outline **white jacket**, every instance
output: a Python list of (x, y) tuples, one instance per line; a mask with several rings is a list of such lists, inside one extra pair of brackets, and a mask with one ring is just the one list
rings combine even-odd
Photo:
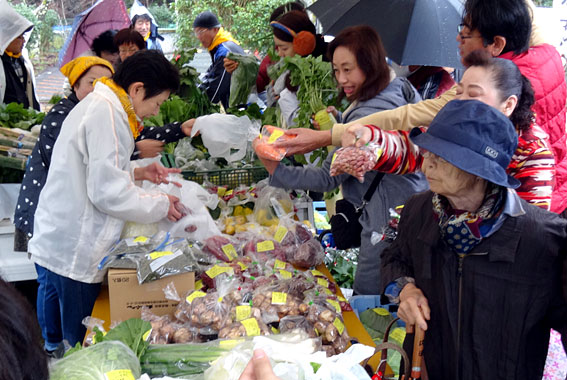
[(35, 217), (34, 234), (28, 249), (34, 262), (60, 275), (86, 283), (101, 282), (105, 273), (96, 267), (112, 245), (119, 239), (125, 221), (135, 221), (139, 223), (154, 223), (167, 216), (169, 201), (164, 193), (146, 191), (134, 183), (133, 170), (130, 160), (134, 147), (134, 140), (128, 124), (127, 116), (117, 97), (110, 88), (101, 83), (97, 83), (94, 90), (73, 109), (64, 122), (59, 136), (55, 144), (47, 181), (41, 193)]

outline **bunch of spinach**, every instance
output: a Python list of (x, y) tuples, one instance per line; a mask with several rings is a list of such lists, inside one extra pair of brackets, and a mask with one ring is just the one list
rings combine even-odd
[(256, 81), (258, 75), (259, 65), (258, 60), (252, 55), (243, 55), (229, 52), (227, 56), (228, 59), (238, 62), (239, 64), (236, 70), (231, 74), (231, 79), (229, 103), (230, 107), (235, 107), (246, 103), (249, 95), (255, 87)]
[(31, 108), (25, 109), (22, 104), (13, 102), (14, 103), (0, 104), (0, 126), (11, 128), (19, 128), (25, 130), (29, 130), (33, 125), (41, 124), (45, 116), (44, 112), (39, 112)]

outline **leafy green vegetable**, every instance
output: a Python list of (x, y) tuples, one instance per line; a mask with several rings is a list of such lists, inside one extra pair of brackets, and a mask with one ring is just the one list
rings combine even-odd
[(112, 371), (131, 371), (134, 378), (139, 378), (141, 374), (139, 359), (128, 347), (121, 342), (117, 341), (106, 341), (78, 351), (54, 363), (50, 370), (50, 380), (106, 380), (112, 376)]
[(354, 281), (354, 275), (356, 271), (357, 263), (357, 258), (359, 250), (360, 249), (339, 250), (328, 248), (327, 247), (325, 261), (326, 265), (336, 282), (341, 288), (352, 288)]
[(231, 79), (229, 103), (230, 107), (238, 106), (243, 104), (247, 104), (248, 97), (255, 85), (258, 74), (259, 64), (256, 58), (252, 55), (242, 55), (229, 52), (226, 58), (238, 62), (239, 64), (236, 70), (231, 74)]
[(96, 344), (106, 341), (120, 341), (126, 345), (135, 353), (137, 357), (141, 357), (147, 348), (149, 344), (146, 339), (146, 334), (149, 334), (151, 327), (150, 323), (137, 318), (132, 318), (122, 322), (114, 328), (110, 330), (107, 334), (103, 334), (97, 327), (94, 328), (95, 334), (95, 339)]
[(41, 124), (45, 116), (44, 112), (39, 112), (31, 108), (25, 109), (22, 104), (13, 102), (8, 104), (0, 104), (0, 125), (9, 128), (18, 128), (26, 130), (30, 129), (33, 125)]
[(310, 364), (313, 369), (314, 373), (318, 373), (316, 372), (320, 369), (321, 365), (321, 364), (314, 362), (310, 362)]

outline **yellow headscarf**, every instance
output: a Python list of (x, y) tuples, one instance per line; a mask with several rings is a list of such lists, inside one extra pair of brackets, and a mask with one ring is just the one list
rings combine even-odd
[(97, 65), (101, 65), (107, 67), (114, 75), (114, 68), (110, 62), (102, 58), (94, 56), (82, 56), (84, 57), (79, 57), (72, 60), (63, 66), (60, 70), (68, 79), (71, 86), (73, 86), (80, 77), (89, 69), (93, 66)]
[(211, 51), (220, 44), (227, 41), (231, 41), (239, 45), (241, 44), (238, 41), (233, 38), (230, 32), (226, 31), (221, 27), (216, 35), (213, 40), (211, 44), (208, 48), (209, 51)]
[(16, 59), (20, 58), (22, 54), (21, 52), (17, 54), (11, 52), (7, 50), (5, 50), (5, 52), (8, 56)]
[(135, 140), (138, 137), (144, 126), (138, 121), (138, 117), (135, 113), (133, 106), (128, 95), (124, 89), (118, 85), (110, 78), (103, 77), (98, 79), (93, 82), (93, 86), (98, 82), (102, 83), (109, 87), (118, 98), (124, 110), (127, 114), (128, 118), (129, 126)]

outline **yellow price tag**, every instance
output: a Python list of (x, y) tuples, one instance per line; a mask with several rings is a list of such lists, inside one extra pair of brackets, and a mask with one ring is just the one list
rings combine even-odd
[(274, 269), (278, 270), (279, 269), (285, 269), (286, 267), (286, 263), (278, 259), (276, 259), (274, 265)]
[(332, 291), (327, 288), (326, 289), (325, 287), (324, 292), (326, 295), (330, 295), (332, 296), (334, 295)]
[(249, 336), (256, 336), (260, 335), (260, 329), (257, 320), (254, 318), (250, 318), (244, 320), (240, 322), (245, 328), (248, 337)]
[(269, 145), (270, 144), (274, 143), (277, 139), (284, 135), (284, 132), (281, 130), (274, 130), (270, 136), (268, 140)]
[(217, 194), (219, 197), (223, 197), (226, 193), (227, 189), (224, 187), (218, 187), (217, 190)]
[(190, 295), (186, 297), (186, 300), (189, 304), (193, 302), (196, 298), (200, 298), (206, 296), (206, 293), (205, 293), (201, 291), (195, 291), (190, 294)]
[(140, 236), (136, 238), (135, 238), (133, 242), (136, 243), (146, 243), (148, 240), (148, 238), (144, 236)]
[(280, 333), (279, 329), (276, 328), (272, 326), (271, 329), (272, 333), (274, 334), (278, 334)]
[(332, 166), (337, 156), (336, 152), (334, 155), (333, 153), (332, 161), (331, 162), (331, 166)]
[(272, 304), (277, 305), (285, 305), (287, 302), (287, 293), (279, 292), (272, 292)]
[(241, 262), (238, 262), (238, 264), (243, 272), (244, 271), (248, 268), (244, 263)]
[(199, 290), (203, 288), (204, 286), (203, 281), (201, 280), (199, 280), (195, 282), (195, 290)]
[(257, 252), (262, 252), (273, 251), (275, 247), (273, 241), (269, 240), (268, 240), (266, 241), (265, 241), (257, 243)]
[(212, 279), (221, 274), (222, 273), (230, 273), (234, 270), (230, 267), (225, 267), (217, 265), (214, 266), (205, 272)]
[(347, 302), (347, 300), (343, 297), (341, 296), (339, 296), (337, 297), (339, 301), (343, 302)]
[(279, 271), (283, 278), (286, 279), (291, 279), (292, 277), (292, 273), (288, 271), (281, 269)]
[(245, 319), (250, 318), (251, 314), (251, 307), (248, 305), (243, 305), (241, 306), (237, 306), (236, 309), (236, 319), (237, 321), (241, 321)]
[(245, 341), (244, 339), (233, 339), (229, 340), (224, 340), (219, 342), (219, 347), (228, 349), (229, 350), (230, 350), (239, 344)]
[(105, 373), (105, 379), (108, 380), (136, 380), (131, 370), (127, 369), (119, 369), (117, 370), (113, 370)]
[(389, 316), (390, 314), (386, 309), (382, 308), (376, 308), (372, 310), (377, 314), (381, 316)]
[(142, 339), (143, 337), (143, 341), (147, 341), (152, 330), (153, 329), (149, 329), (149, 330), (145, 332), (147, 333), (144, 333)]
[(329, 286), (329, 282), (326, 279), (320, 278), (317, 279), (317, 284), (326, 288), (330, 287)]
[(237, 256), (237, 253), (233, 245), (231, 244), (226, 244), (221, 247), (222, 250), (229, 260), (230, 261), (234, 260)]
[(335, 301), (337, 300), (327, 299), (327, 301), (330, 305), (334, 307), (338, 314), (339, 313), (341, 312), (341, 308), (339, 302)]
[(288, 231), (287, 227), (279, 226), (274, 236), (274, 239), (279, 243), (281, 243), (285, 237)]
[(149, 254), (150, 258), (153, 260), (154, 260), (161, 257), (166, 256), (172, 255), (174, 253), (171, 251), (157, 251)]
[(317, 270), (313, 270), (310, 272), (314, 275), (312, 276), (321, 277), (325, 277), (323, 273)]
[(229, 196), (233, 194), (233, 190), (228, 190), (227, 192), (226, 190), (225, 196)]
[(344, 331), (345, 327), (343, 323), (339, 318), (335, 318), (333, 324), (337, 329), (339, 333), (341, 336)]

